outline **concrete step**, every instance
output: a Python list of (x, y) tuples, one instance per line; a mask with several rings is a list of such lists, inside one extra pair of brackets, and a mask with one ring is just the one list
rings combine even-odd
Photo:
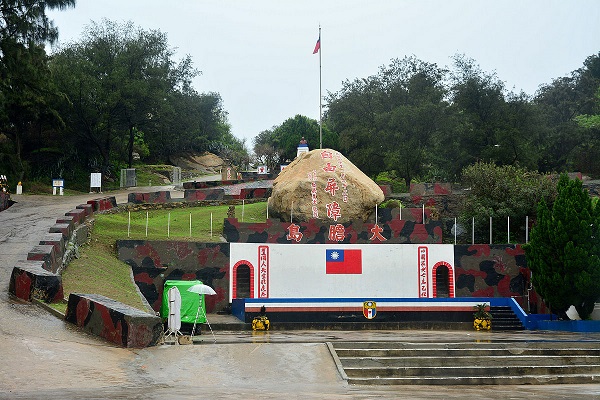
[(504, 330), (502, 331), (511, 330), (522, 330), (525, 328), (514, 312), (511, 307), (497, 306), (491, 306), (490, 309), (490, 313), (492, 316), (492, 330)]
[(600, 356), (600, 349), (593, 349), (577, 348), (573, 349), (565, 348), (560, 349), (558, 348), (551, 349), (547, 348), (529, 348), (499, 349), (495, 348), (451, 349), (424, 348), (420, 349), (388, 349), (384, 348), (378, 349), (349, 349), (334, 347), (339, 357), (343, 358), (356, 357), (419, 357), (424, 356), (444, 358), (451, 358), (465, 356), (473, 358), (478, 357), (493, 357), (517, 355), (558, 356)]
[(348, 377), (370, 378), (383, 377), (445, 377), (449, 378), (454, 377), (473, 377), (520, 376), (524, 375), (528, 376), (539, 375), (549, 376), (573, 374), (580, 375), (596, 375), (600, 380), (600, 365), (571, 364), (571, 365), (538, 366), (534, 365), (524, 366), (520, 365), (512, 366), (484, 366), (480, 365), (464, 366), (433, 366), (399, 367), (388, 366), (376, 367), (351, 367), (343, 366)]
[(542, 342), (496, 342), (418, 343), (384, 342), (335, 342), (329, 344), (335, 359), (350, 383), (355, 384), (371, 384), (444, 385), (523, 384), (568, 383), (576, 384), (600, 382), (600, 347), (597, 342), (574, 342), (570, 341)]
[(339, 357), (344, 367), (353, 368), (399, 367), (413, 367), (430, 366), (441, 367), (464, 366), (488, 367), (507, 366), (529, 366), (534, 365), (538, 367), (546, 367), (572, 365), (583, 362), (587, 365), (600, 365), (600, 356), (550, 356), (528, 355), (503, 355), (501, 356), (479, 357), (466, 356), (448, 357), (414, 356), (410, 357)]
[(348, 378), (347, 383), (357, 385), (461, 385), (530, 385), (553, 384), (599, 384), (600, 376), (592, 374), (567, 374), (563, 375), (535, 375), (476, 377), (463, 376), (455, 377), (399, 377), (367, 378)]

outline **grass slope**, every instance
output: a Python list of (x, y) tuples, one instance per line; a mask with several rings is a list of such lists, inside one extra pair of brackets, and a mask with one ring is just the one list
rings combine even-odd
[[(131, 278), (131, 267), (117, 259), (116, 240), (127, 239), (129, 213), (96, 215), (91, 242), (80, 249), (80, 257), (69, 264), (62, 274), (65, 297), (72, 293), (100, 294), (139, 309), (146, 309)], [(146, 237), (146, 211), (132, 212), (129, 238), (145, 240), (184, 240), (202, 242), (220, 242), (224, 220), (227, 216), (228, 206), (218, 206), (214, 207), (201, 207), (178, 209), (148, 211), (148, 233)], [(244, 205), (244, 222), (266, 222), (266, 202)], [(242, 221), (242, 206), (238, 205), (236, 209), (236, 217)], [(192, 236), (190, 236), (190, 213), (192, 217)], [(166, 229), (170, 219), (170, 232)], [(213, 222), (211, 237), (211, 213)], [(65, 306), (57, 306), (58, 310)]]

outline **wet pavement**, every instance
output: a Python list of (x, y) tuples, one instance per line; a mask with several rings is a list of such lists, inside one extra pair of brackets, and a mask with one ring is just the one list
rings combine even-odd
[[(168, 344), (146, 349), (122, 349), (87, 334), (55, 317), (39, 306), (17, 302), (7, 296), (8, 284), (13, 265), (27, 254), (60, 215), (98, 195), (75, 196), (13, 196), (16, 204), (0, 214), (0, 399), (136, 399), (207, 398), (226, 399), (253, 398), (320, 399), (370, 399), (381, 398), (442, 399), (486, 398), (503, 399), (600, 399), (600, 385), (554, 385), (482, 387), (460, 386), (416, 386), (370, 387), (348, 385), (340, 376), (325, 343), (329, 341), (461, 342), (501, 341), (598, 341), (600, 347), (600, 334), (529, 332), (411, 331), (276, 331), (263, 332), (215, 330), (216, 344), (206, 327), (193, 346)], [(229, 316), (209, 315), (209, 322), (216, 324), (226, 324)], [(128, 190), (116, 193), (118, 203), (126, 202)]]

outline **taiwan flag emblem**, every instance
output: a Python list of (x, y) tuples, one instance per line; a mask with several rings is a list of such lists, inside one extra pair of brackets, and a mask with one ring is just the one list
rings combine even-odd
[(350, 250), (346, 249), (326, 249), (326, 274), (362, 274), (362, 249), (354, 249)]
[(363, 304), (363, 314), (368, 320), (375, 318), (376, 314), (377, 314), (376, 307), (376, 302), (374, 301), (365, 301)]

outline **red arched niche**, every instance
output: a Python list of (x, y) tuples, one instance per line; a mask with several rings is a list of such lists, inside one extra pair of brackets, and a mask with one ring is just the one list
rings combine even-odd
[(438, 267), (443, 266), (448, 269), (448, 292), (449, 298), (455, 298), (454, 287), (454, 272), (452, 267), (449, 263), (444, 261), (440, 261), (433, 266), (432, 273), (433, 298), (438, 298), (437, 287), (437, 271)]
[(249, 261), (245, 260), (240, 260), (233, 266), (232, 273), (232, 299), (238, 298), (238, 269), (244, 266), (249, 268), (249, 294), (248, 298), (254, 298), (254, 267)]

